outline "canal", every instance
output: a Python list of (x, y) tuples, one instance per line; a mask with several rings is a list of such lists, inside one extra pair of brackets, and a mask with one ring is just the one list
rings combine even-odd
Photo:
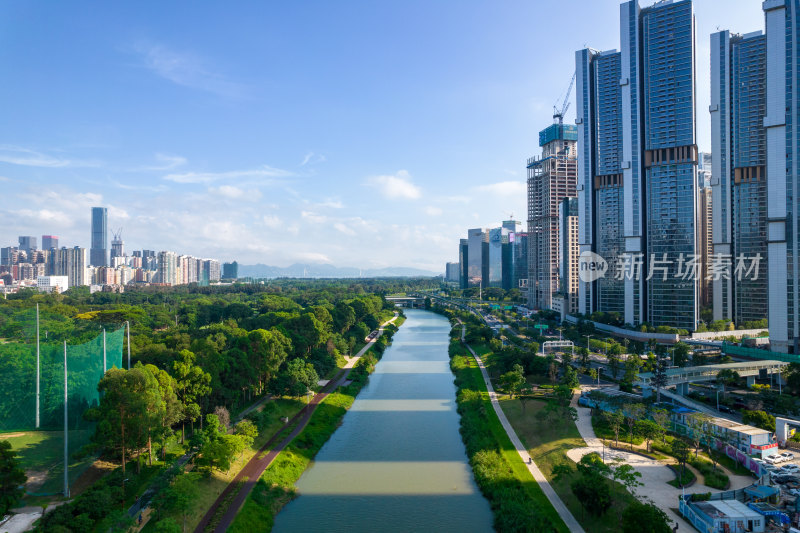
[(474, 482), (459, 431), (459, 416), (456, 411), (454, 378), (449, 368), (448, 348), (450, 325), (446, 318), (428, 311), (410, 309), (405, 311), (407, 318), (369, 380), (343, 419), (343, 423), (319, 452), (315, 462), (296, 483), (300, 495), (277, 515), (273, 531), (278, 533), (315, 531), (338, 532), (371, 531), (492, 531), (492, 512)]

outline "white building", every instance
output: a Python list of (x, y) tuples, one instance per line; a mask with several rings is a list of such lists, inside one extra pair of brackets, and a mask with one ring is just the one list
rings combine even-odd
[(37, 287), (40, 292), (51, 292), (64, 293), (68, 288), (68, 276), (37, 276)]

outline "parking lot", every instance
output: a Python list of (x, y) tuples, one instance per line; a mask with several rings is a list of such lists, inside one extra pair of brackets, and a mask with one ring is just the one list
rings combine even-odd
[[(796, 453), (788, 450), (785, 450), (779, 453), (785, 459), (781, 460), (772, 459), (775, 455), (770, 456), (763, 461), (769, 471), (769, 481), (775, 486), (781, 488), (781, 495), (784, 500), (788, 502), (793, 503), (798, 495), (800, 495), (800, 453)], [(764, 478), (764, 482), (768, 481)]]

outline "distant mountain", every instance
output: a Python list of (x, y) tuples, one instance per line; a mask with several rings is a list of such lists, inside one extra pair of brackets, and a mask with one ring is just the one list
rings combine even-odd
[(407, 267), (390, 267), (378, 269), (360, 269), (353, 267), (338, 267), (328, 264), (296, 264), (286, 267), (279, 267), (261, 264), (251, 265), (239, 265), (238, 270), (239, 277), (268, 278), (288, 277), (293, 278), (347, 278), (404, 277), (428, 277), (441, 276), (442, 273)]

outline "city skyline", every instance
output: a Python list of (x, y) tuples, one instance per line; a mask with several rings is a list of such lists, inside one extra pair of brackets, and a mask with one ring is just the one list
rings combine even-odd
[[(65, 20), (67, 6), (5, 5), (2, 64), (17, 77), (0, 91), (10, 103), (6, 132), (0, 139), (0, 220), (11, 246), (19, 235), (58, 234), (63, 245), (88, 247), (89, 207), (108, 206), (109, 227), (124, 227), (127, 249), (191, 250), (198, 255), (254, 263), (330, 262), (338, 266), (408, 266), (440, 271), (445, 262), (457, 259), (455, 246), (465, 227), (496, 226), (510, 215), (525, 221), (525, 159), (537, 150), (537, 133), (551, 121), (552, 105), (564, 96), (574, 66), (573, 51), (588, 45), (604, 50), (618, 48), (618, 2), (584, 2), (569, 35), (552, 28), (534, 33), (527, 23), (543, 6), (518, 3), (453, 10), (443, 4), (404, 3), (401, 10), (391, 6), (248, 6), (236, 13), (194, 5), (185, 24), (176, 24), (187, 11), (167, 5), (157, 21), (146, 10), (102, 5), (66, 28), (45, 20)], [(701, 149), (710, 149), (708, 60), (709, 36), (717, 26), (743, 33), (764, 28), (760, 3), (707, 2), (697, 6), (698, 137)], [(32, 46), (37, 31), (50, 31), (54, 39)], [(345, 27), (327, 28), (332, 9)], [(564, 123), (574, 122), (574, 101)], [(206, 40), (208, 27), (215, 27), (214, 38)]]

